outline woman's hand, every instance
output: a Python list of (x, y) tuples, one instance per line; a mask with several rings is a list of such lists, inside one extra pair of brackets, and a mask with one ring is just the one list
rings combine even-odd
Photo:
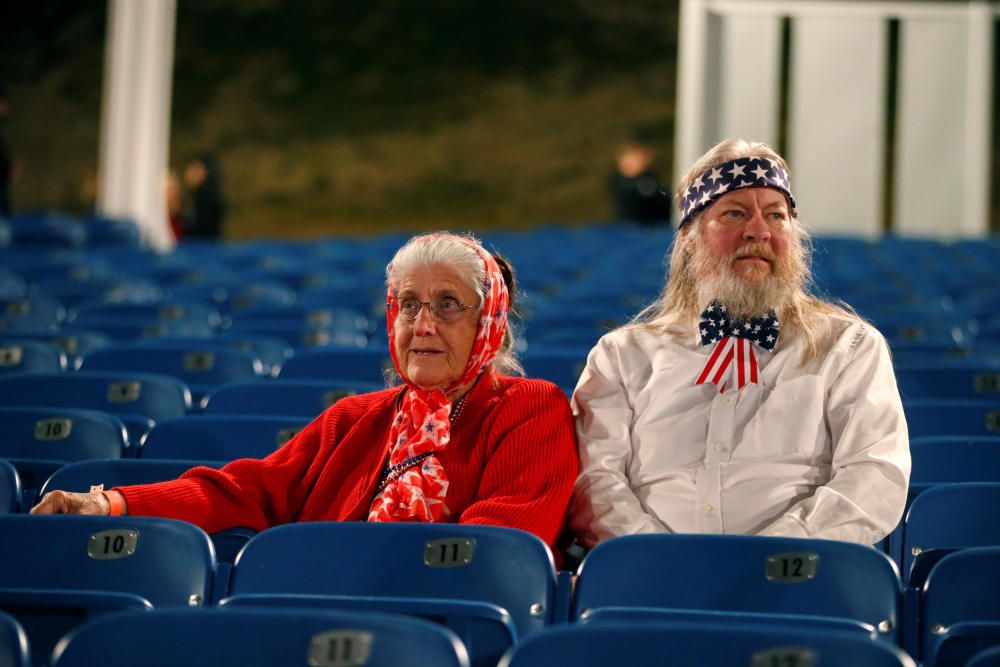
[[(104, 493), (97, 491), (89, 493), (76, 493), (57, 490), (46, 494), (36, 506), (31, 509), (30, 514), (71, 514), (94, 515), (110, 515), (110, 503)], [(108, 493), (118, 493), (116, 490)]]

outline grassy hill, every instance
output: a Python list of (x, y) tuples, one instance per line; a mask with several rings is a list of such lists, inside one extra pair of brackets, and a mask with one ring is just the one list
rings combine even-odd
[[(232, 238), (443, 228), (517, 227), (548, 220), (583, 221), (610, 216), (606, 184), (617, 146), (637, 137), (659, 148), (666, 177), (672, 151), (677, 1), (506, 0), (502, 3), (398, 0), (362, 1), (179, 0), (170, 159), (176, 167), (197, 151), (213, 151), (221, 161), (230, 209), (225, 232)], [(96, 163), (105, 16), (103, 2), (50, 2), (4, 10), (17, 15), (0, 23), (0, 67), (13, 111), (5, 133), (26, 174), (13, 193), (18, 208), (54, 206), (79, 210), (87, 206), (86, 182)]]

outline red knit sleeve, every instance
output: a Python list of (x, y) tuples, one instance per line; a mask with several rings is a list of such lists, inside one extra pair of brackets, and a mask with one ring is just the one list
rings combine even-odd
[(339, 427), (350, 425), (368, 403), (360, 396), (341, 400), (322, 414), (279, 449), (265, 459), (241, 459), (230, 463), (218, 470), (205, 467), (193, 468), (176, 480), (148, 485), (117, 487), (124, 496), (128, 514), (172, 518), (194, 523), (210, 533), (236, 526), (248, 527), (259, 531), (271, 526), (294, 521), (322, 468), (322, 463), (339, 439)]
[(521, 529), (538, 536), (552, 547), (563, 528), (564, 517), (578, 471), (578, 456), (572, 414), (567, 398), (555, 385), (541, 380), (520, 380), (507, 391), (496, 409), (497, 415), (486, 436), (493, 450), (483, 470), (476, 499), (461, 515), (459, 523), (503, 526)]

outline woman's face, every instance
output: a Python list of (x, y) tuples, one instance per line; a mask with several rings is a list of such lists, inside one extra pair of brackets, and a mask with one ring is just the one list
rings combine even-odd
[(400, 315), (395, 320), (395, 350), (401, 374), (412, 383), (423, 389), (439, 388), (443, 390), (461, 377), (467, 364), (475, 339), (479, 318), (479, 297), (452, 267), (443, 264), (417, 268), (400, 278), (396, 286), (396, 299), (401, 304), (408, 299), (426, 303), (442, 299), (454, 299), (460, 304), (474, 306), (464, 310), (454, 321), (444, 322), (434, 317), (427, 305), (422, 306), (415, 320), (408, 320)]

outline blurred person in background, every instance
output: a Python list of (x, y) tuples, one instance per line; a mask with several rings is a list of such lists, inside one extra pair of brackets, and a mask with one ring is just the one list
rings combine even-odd
[(222, 174), (220, 165), (211, 153), (201, 153), (186, 164), (183, 171), (183, 182), (191, 202), (192, 208), (184, 234), (185, 238), (216, 240), (220, 238), (226, 210), (226, 206), (222, 189)]
[(180, 241), (184, 238), (185, 230), (188, 225), (188, 213), (185, 206), (184, 198), (179, 176), (174, 168), (167, 171), (165, 196), (168, 222), (175, 241)]
[(403, 386), (341, 399), (276, 452), (262, 460), (240, 459), (217, 470), (198, 466), (174, 481), (83, 494), (54, 491), (46, 495), (31, 513), (124, 514), (167, 517), (191, 522), (211, 533), (240, 525), (260, 531), (275, 525), (299, 521), (364, 521), (451, 522), (511, 527), (534, 533), (552, 547), (561, 530), (579, 465), (570, 404), (560, 389), (547, 381), (522, 378), (508, 322), (511, 295), (516, 291), (513, 271), (504, 259), (492, 256), (472, 237), (440, 233), (414, 237), (398, 251), (387, 268), (387, 321), (390, 353)]
[(609, 186), (617, 219), (633, 221), (649, 225), (659, 224), (668, 222), (670, 217), (670, 199), (662, 187), (654, 165), (656, 155), (652, 148), (642, 143), (631, 143), (622, 147), (617, 155), (616, 169), (611, 176)]
[(670, 257), (669, 274), (661, 297), (627, 325), (604, 336), (592, 350), (573, 397), (582, 463), (571, 512), (571, 526), (585, 547), (618, 535), (645, 533), (732, 533), (832, 539), (874, 545), (897, 525), (905, 506), (910, 468), (908, 433), (888, 346), (880, 333), (850, 310), (810, 295), (809, 236), (799, 221), (785, 160), (766, 145), (732, 138), (712, 148), (688, 170), (676, 195), (682, 217)]

